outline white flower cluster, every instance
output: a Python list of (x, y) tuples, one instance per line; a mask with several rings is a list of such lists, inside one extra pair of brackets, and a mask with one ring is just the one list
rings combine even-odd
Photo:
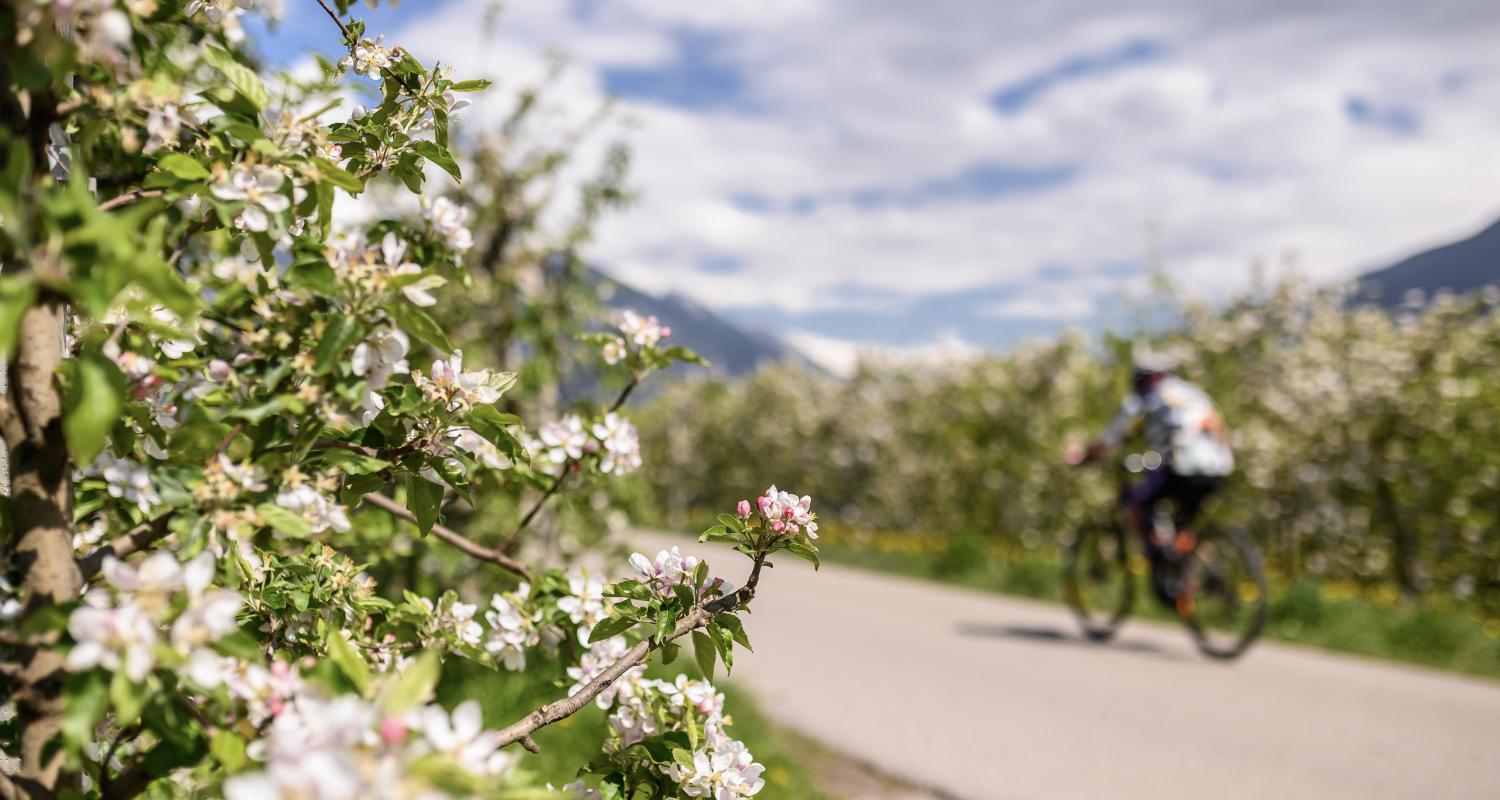
[(211, 186), (212, 195), (223, 201), (243, 203), (243, 208), (234, 221), (235, 227), (241, 230), (262, 233), (269, 229), (275, 215), (285, 212), (291, 207), (291, 200), (280, 190), (286, 179), (285, 173), (275, 167), (238, 165)]
[[(635, 573), (633, 577), (662, 597), (671, 597), (674, 593), (674, 587), (680, 585), (695, 588), (695, 575), (701, 562), (697, 557), (680, 553), (679, 548), (675, 546), (668, 550), (660, 551), (653, 561), (640, 553), (630, 555), (629, 562)], [(718, 577), (706, 581), (702, 589), (703, 597), (725, 592), (726, 582)]]
[(175, 103), (166, 103), (158, 107), (151, 108), (147, 115), (146, 126), (148, 138), (143, 150), (143, 154), (150, 155), (162, 149), (174, 149), (178, 143), (185, 116)]
[(624, 310), (621, 315), (621, 319), (618, 328), (622, 335), (605, 343), (602, 353), (604, 360), (611, 365), (617, 364), (627, 357), (632, 348), (641, 349), (655, 347), (661, 340), (671, 334), (670, 327), (663, 326), (656, 316), (643, 316), (631, 310)]
[(530, 594), (530, 585), (524, 582), (510, 595), (495, 594), (492, 598), (490, 609), (486, 611), (485, 618), (490, 627), (489, 635), (484, 644), (486, 651), (509, 670), (520, 671), (525, 669), (527, 651), (539, 645), (542, 641), (540, 626), (543, 615), (542, 610), (529, 611), (525, 610), (525, 603)]
[(756, 762), (744, 744), (724, 733), (722, 718), (711, 718), (705, 724), (704, 747), (694, 753), (692, 767), (674, 763), (668, 770), (669, 775), (682, 786), (685, 795), (723, 800), (752, 796), (760, 792), (765, 784), (763, 777), (764, 767)]
[(439, 798), (445, 794), (412, 773), (412, 767), (434, 755), (443, 756), (471, 775), (490, 779), (508, 770), (514, 757), (501, 751), (499, 732), (484, 729), (478, 701), (468, 699), (450, 713), (434, 704), (400, 715), (387, 715), (374, 705), (352, 694), (328, 699), (300, 685), (290, 698), (279, 702), (263, 738), (251, 744), (249, 755), (263, 763), (263, 770), (236, 775), (225, 782), (223, 795), (229, 800), (281, 800), (287, 798), (318, 800), (355, 800), (359, 798)]
[[(567, 668), (567, 675), (573, 682), (568, 691), (569, 696), (575, 695), (623, 656), (630, 646), (624, 636), (615, 636), (597, 642), (580, 657), (579, 665)], [(624, 672), (620, 678), (605, 688), (594, 700), (599, 708), (607, 710), (618, 700), (622, 702), (628, 701), (636, 695), (645, 675), (646, 665), (638, 665)]]
[(638, 431), (635, 426), (615, 412), (609, 412), (602, 420), (586, 427), (582, 419), (576, 415), (568, 415), (560, 420), (544, 424), (540, 429), (538, 437), (525, 443), (535, 465), (542, 468), (562, 466), (582, 459), (585, 454), (599, 454), (599, 469), (606, 474), (626, 475), (642, 466)]
[(99, 456), (86, 474), (98, 475), (106, 481), (108, 495), (135, 505), (141, 512), (146, 513), (161, 502), (146, 467), (129, 459), (115, 457), (106, 451)]
[(450, 412), (498, 402), (503, 393), (503, 388), (509, 384), (511, 376), (490, 370), (464, 371), (462, 364), (462, 352), (456, 349), (448, 359), (440, 359), (433, 362), (430, 376), (414, 373), (415, 383), (429, 401), (442, 402)]
[[(672, 682), (641, 678), (642, 667), (635, 667), (611, 687), (608, 695), (600, 694), (600, 707), (614, 707), (607, 720), (611, 735), (605, 746), (606, 752), (618, 753), (664, 729), (682, 728), (702, 722), (704, 734), (700, 748), (693, 753), (691, 766), (676, 763), (660, 768), (666, 776), (680, 785), (686, 796), (728, 800), (756, 795), (764, 786), (762, 765), (756, 763), (745, 745), (724, 733), (724, 696), (708, 680), (693, 680), (680, 674)], [(598, 644), (569, 675), (577, 682), (571, 692), (619, 658), (627, 648), (623, 638), (617, 637)], [(566, 787), (582, 797), (590, 796), (585, 785), (572, 784)]]
[[(775, 532), (795, 535), (800, 531), (805, 531), (810, 539), (816, 539), (818, 528), (815, 514), (810, 511), (811, 496), (797, 496), (789, 492), (779, 491), (775, 485), (771, 485), (765, 495), (758, 497), (756, 501), (757, 508), (769, 529)], [(737, 509), (738, 516), (742, 519), (748, 520), (750, 516), (749, 502), (741, 500)]]
[[(442, 237), (449, 248), (460, 254), (472, 248), (473, 244), (473, 236), (467, 225), (471, 210), (444, 197), (430, 201), (424, 196), (421, 200), (422, 217), (436, 234)], [(467, 101), (450, 102), (450, 110), (460, 102), (467, 105)]]
[(322, 533), (331, 530), (342, 532), (350, 531), (351, 525), (345, 508), (329, 496), (308, 483), (292, 480), (281, 488), (275, 498), (275, 504), (295, 513), (308, 522), (313, 533)]
[(283, 13), (284, 0), (203, 0), (190, 0), (184, 9), (186, 14), (190, 16), (201, 14), (212, 24), (220, 27), (229, 41), (239, 43), (246, 38), (240, 19), (245, 12), (259, 7), (262, 13), (271, 20), (279, 19)]
[(428, 641), (444, 639), (450, 637), (463, 644), (477, 647), (485, 640), (485, 630), (475, 618), (478, 609), (477, 605), (460, 602), (455, 593), (449, 592), (440, 597), (436, 604), (426, 598), (421, 598), (422, 604), (429, 614), (428, 620), (423, 628), (423, 637)]
[(399, 55), (400, 47), (385, 48), (382, 35), (375, 39), (364, 38), (356, 45), (353, 51), (338, 62), (340, 69), (350, 70), (374, 80), (380, 80), (382, 70), (390, 66), (394, 58)]
[[(76, 672), (99, 666), (111, 671), (122, 671), (131, 681), (139, 683), (155, 668), (159, 630), (170, 621), (169, 643), (172, 648), (188, 657), (190, 663), (217, 658), (206, 646), (237, 629), (235, 620), (243, 601), (237, 593), (209, 586), (217, 567), (211, 553), (203, 553), (184, 565), (169, 552), (157, 552), (134, 566), (110, 557), (104, 561), (101, 571), (109, 588), (97, 587), (85, 594), (84, 603), (69, 617), (68, 630), (75, 643), (67, 658), (67, 667)], [(174, 600), (184, 591), (189, 599), (181, 612), (174, 615)]]
[(399, 278), (400, 291), (409, 302), (421, 307), (430, 307), (438, 302), (430, 291), (447, 282), (439, 275), (424, 275), (422, 267), (407, 258), (408, 244), (393, 232), (387, 232), (376, 247), (368, 243), (363, 232), (356, 230), (340, 230), (330, 240), (332, 244), (326, 253), (330, 266), (339, 280), (365, 293), (374, 294), (385, 290)]
[(557, 608), (568, 616), (577, 627), (577, 637), (580, 644), (586, 644), (596, 625), (609, 616), (610, 606), (604, 595), (605, 585), (603, 581), (580, 570), (568, 574), (569, 595), (557, 600)]

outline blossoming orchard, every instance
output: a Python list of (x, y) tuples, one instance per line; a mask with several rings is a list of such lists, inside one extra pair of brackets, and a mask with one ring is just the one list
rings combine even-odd
[[(480, 286), (479, 237), (459, 179), (470, 164), (456, 115), (488, 81), (458, 79), (445, 64), (426, 64), (348, 16), (351, 0), (316, 0), (346, 54), (315, 77), (263, 74), (246, 54), (245, 15), (276, 13), (275, 0), (19, 0), (0, 8), (4, 180), (0, 182), (0, 350), (8, 364), (0, 412), (6, 459), (0, 521), (4, 544), (0, 798), (186, 796), (336, 798), (468, 796), (749, 797), (763, 789), (762, 767), (735, 735), (712, 675), (750, 644), (739, 615), (752, 602), (768, 559), (782, 551), (817, 563), (812, 499), (775, 489), (725, 512), (703, 536), (746, 557), (743, 574), (714, 575), (701, 557), (672, 550), (611, 565), (621, 579), (523, 561), (529, 538), (567, 494), (639, 469), (644, 459), (626, 402), (647, 375), (693, 356), (654, 319), (627, 312), (613, 330), (580, 336), (618, 390), (597, 406), (525, 421), (515, 413), (527, 382), (455, 344), (436, 307), (446, 285)], [(593, 704), (608, 713), (602, 753), (578, 765), (575, 783), (553, 790), (526, 767), (537, 733)], [(512, 719), (488, 720), (459, 663), (507, 681), (541, 681), (553, 698)], [(457, 525), (498, 518), (466, 512), (489, 501), (513, 510), (503, 525)], [(354, 199), (385, 214), (353, 227), (342, 212)], [(648, 677), (652, 655), (682, 674)], [(689, 640), (695, 662), (674, 661)]]

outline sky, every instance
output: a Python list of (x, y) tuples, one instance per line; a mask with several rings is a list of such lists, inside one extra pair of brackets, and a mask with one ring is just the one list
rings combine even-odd
[[(1256, 268), (1331, 283), (1479, 230), (1500, 213), (1500, 5), (1488, 0), (1261, 0), (1257, 2), (1070, 0), (1023, 2), (935, 0), (537, 0), (509, 2), (490, 26), (487, 0), (407, 0), (398, 8), (354, 12), (390, 42), (498, 83), (466, 111), (460, 128), (479, 132), (502, 116), (517, 88), (534, 83), (557, 52), (571, 64), (549, 95), (560, 118), (582, 117), (613, 96), (620, 115), (614, 132), (631, 144), (637, 204), (605, 221), (585, 255), (615, 277), (650, 292), (675, 292), (830, 359), (866, 345), (923, 352), (1000, 348), (1072, 325), (1094, 327), (1118, 314), (1122, 293), (1142, 292), (1153, 264), (1190, 290), (1213, 299), (1247, 286)], [(295, 0), (268, 48), (278, 60), (333, 40), (315, 3)]]

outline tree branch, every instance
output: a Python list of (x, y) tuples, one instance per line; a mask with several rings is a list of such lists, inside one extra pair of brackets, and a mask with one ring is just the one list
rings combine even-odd
[(98, 573), (106, 559), (110, 557), (121, 559), (147, 548), (169, 535), (169, 522), (175, 512), (170, 510), (159, 517), (136, 526), (126, 533), (95, 549), (78, 561), (78, 567), (85, 581)]
[[(546, 726), (567, 718), (583, 708), (628, 671), (646, 660), (658, 646), (649, 638), (634, 645), (617, 661), (573, 695), (538, 708), (499, 732), (500, 746), (529, 741), (533, 733)], [(766, 556), (762, 554), (755, 557), (754, 565), (744, 587), (733, 593), (699, 606), (679, 620), (673, 631), (664, 641), (670, 642), (708, 624), (717, 614), (740, 608), (752, 601)]]
[[(495, 564), (525, 580), (531, 580), (531, 571), (527, 566), (499, 551), (481, 546), (458, 533), (441, 525), (435, 524), (431, 530), (431, 534), (466, 554), (482, 561)], [(415, 515), (405, 507), (383, 495), (373, 492), (363, 495), (363, 500), (396, 516), (412, 522), (416, 522)]]
[(316, 0), (340, 29), (346, 41), (352, 44), (353, 41), (349, 29), (336, 12), (325, 0)]
[(98, 207), (99, 211), (108, 211), (144, 199), (162, 196), (165, 191), (161, 189), (135, 189), (99, 203)]

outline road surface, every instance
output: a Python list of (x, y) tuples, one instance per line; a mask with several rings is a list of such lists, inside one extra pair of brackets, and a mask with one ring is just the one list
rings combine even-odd
[[(746, 628), (756, 652), (740, 655), (733, 678), (755, 691), (772, 718), (879, 770), (964, 800), (1059, 798), (1252, 798), (1261, 799), (1500, 798), (1500, 684), (1263, 642), (1232, 665), (1204, 660), (1181, 628), (1134, 622), (1110, 646), (1082, 642), (1065, 608), (825, 565), (818, 574), (799, 559), (784, 557), (763, 576)], [(651, 551), (674, 544), (709, 558), (716, 574), (735, 580), (728, 567), (741, 557), (679, 537), (641, 533), (631, 539)]]

